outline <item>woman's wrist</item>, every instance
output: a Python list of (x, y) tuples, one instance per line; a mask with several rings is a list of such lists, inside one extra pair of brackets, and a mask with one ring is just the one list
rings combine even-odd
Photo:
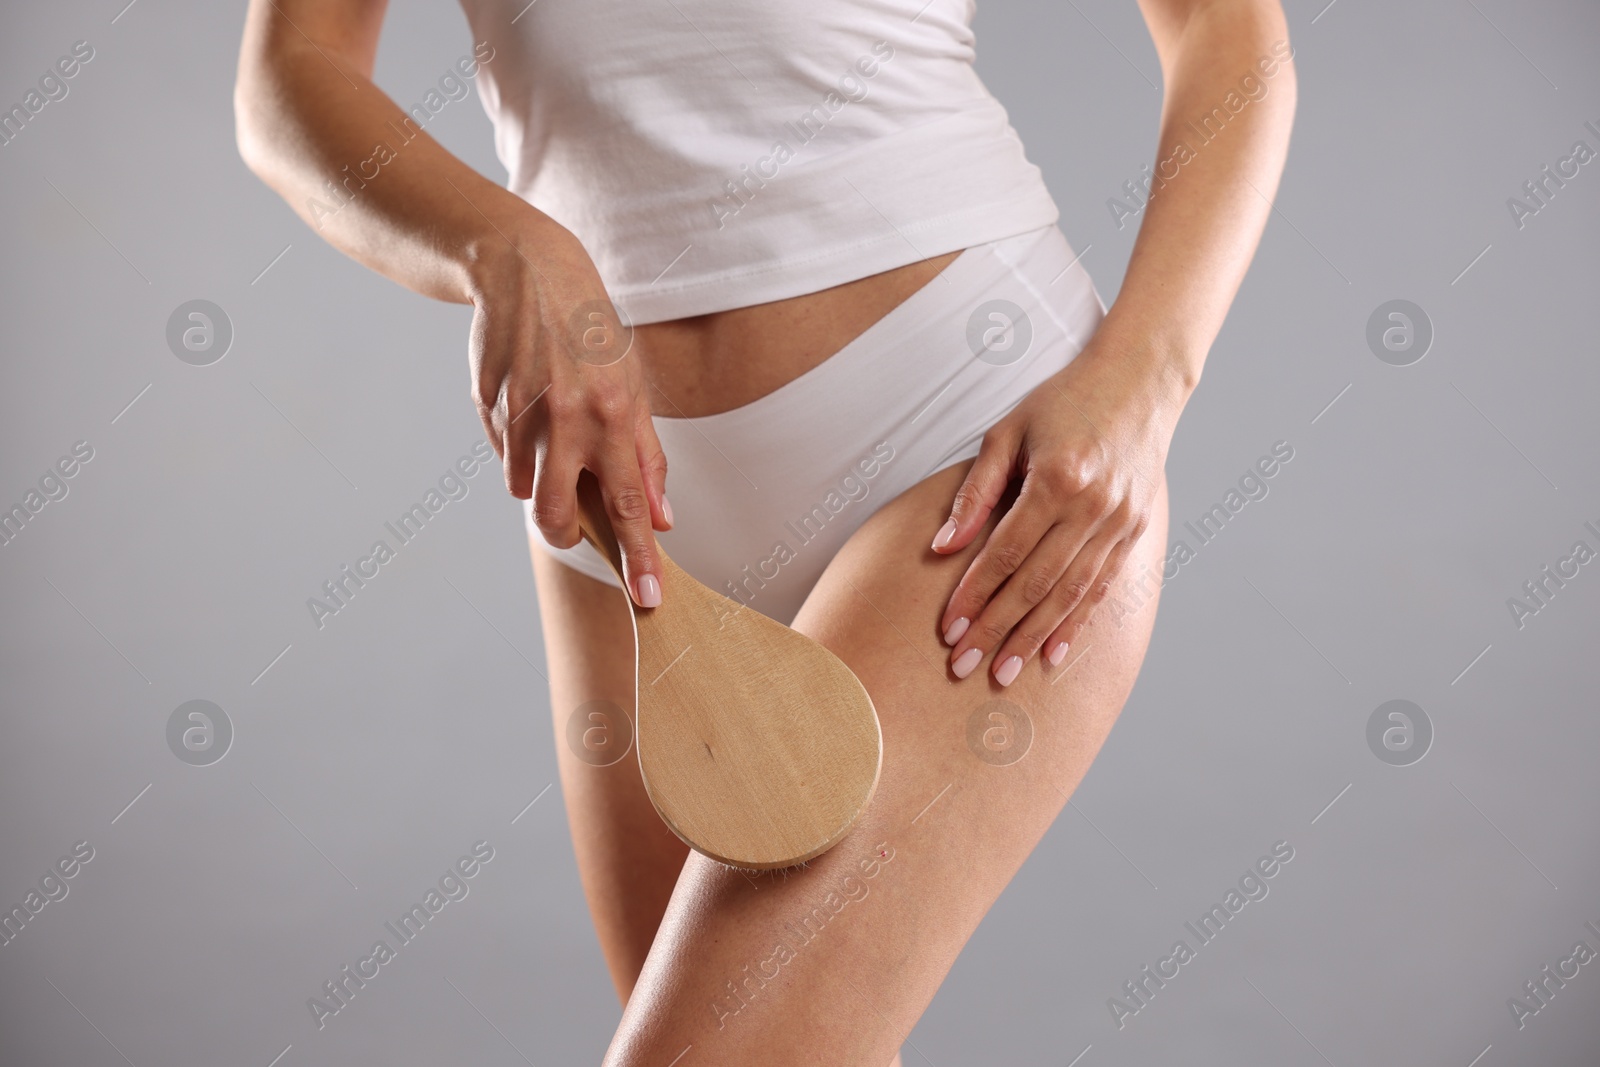
[(1094, 341), (1117, 353), (1117, 358), (1146, 375), (1162, 402), (1182, 407), (1198, 385), (1206, 351), (1180, 324), (1154, 320), (1149, 316), (1130, 313), (1118, 305), (1112, 306), (1095, 335)]
[(1127, 334), (1118, 329), (1106, 330), (1112, 324), (1109, 317), (1081, 353), (1061, 373), (1067, 377), (1080, 379), (1085, 373), (1093, 378), (1092, 391), (1122, 410), (1133, 409), (1132, 413), (1140, 423), (1157, 423), (1172, 432), (1199, 380), (1199, 361), (1190, 358), (1184, 350), (1158, 341), (1147, 333)]
[(518, 199), (509, 211), (503, 207), (478, 215), (479, 226), (475, 227), (461, 244), (458, 260), (465, 302), (479, 304), (511, 289), (522, 290), (542, 276), (559, 269), (550, 264), (564, 256), (566, 248), (577, 243), (575, 236), (548, 216)]

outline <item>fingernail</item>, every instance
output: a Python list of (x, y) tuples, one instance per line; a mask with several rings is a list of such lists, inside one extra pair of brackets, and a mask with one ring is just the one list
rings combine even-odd
[(1009, 686), (1016, 678), (1022, 669), (1023, 661), (1020, 656), (1013, 655), (1007, 658), (995, 672), (996, 680), (1003, 686)]
[(660, 584), (654, 575), (646, 573), (637, 580), (638, 590), (638, 602), (642, 607), (651, 608), (658, 607), (662, 599)]
[(976, 648), (970, 648), (953, 661), (951, 669), (958, 679), (965, 679), (975, 668), (982, 657), (982, 651)]
[(961, 617), (954, 621), (946, 630), (943, 635), (943, 639), (947, 646), (954, 646), (966, 632), (970, 624), (969, 618)]
[(669, 501), (663, 493), (662, 500), (662, 511), (669, 527), (674, 525), (673, 512)]
[(1065, 656), (1068, 649), (1068, 643), (1064, 641), (1056, 645), (1048, 654), (1048, 661), (1053, 666), (1058, 665)]
[(951, 516), (943, 526), (932, 543), (932, 549), (937, 550), (941, 549), (951, 541), (956, 531), (956, 520)]

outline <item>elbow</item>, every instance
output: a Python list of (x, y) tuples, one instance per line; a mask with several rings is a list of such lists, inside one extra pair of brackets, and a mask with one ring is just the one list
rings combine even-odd
[(233, 101), (235, 145), (241, 159), (249, 170), (258, 177), (262, 177), (265, 164), (265, 139), (261, 130), (262, 122), (260, 117), (261, 91), (256, 79), (245, 68), (241, 62), (241, 69), (233, 88)]
[(240, 50), (232, 96), (236, 150), (247, 168), (260, 179), (267, 180), (281, 147), (287, 116), (292, 112), (294, 56), (283, 48), (281, 42), (249, 25)]
[(262, 177), (266, 161), (268, 110), (279, 78), (275, 76), (276, 51), (270, 21), (261, 2), (251, 0), (245, 19), (244, 32), (239, 49), (232, 97), (236, 150), (248, 169), (258, 177)]
[(235, 85), (234, 100), (235, 147), (246, 168), (259, 177), (260, 173), (257, 142), (252, 126), (248, 103), (243, 97), (242, 86)]

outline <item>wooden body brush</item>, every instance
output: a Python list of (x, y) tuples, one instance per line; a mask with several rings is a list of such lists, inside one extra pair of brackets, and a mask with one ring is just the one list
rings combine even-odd
[[(704, 586), (661, 552), (663, 601), (656, 609), (640, 608), (628, 597), (636, 638), (636, 740), (640, 768), (649, 797), (668, 827), (690, 847), (713, 859), (740, 868), (775, 869), (808, 861), (838, 843), (854, 826), (874, 793), (881, 765), (882, 737), (872, 700), (849, 667), (819, 643)], [(624, 581), (621, 556), (593, 474), (584, 470), (578, 482), (580, 529)]]

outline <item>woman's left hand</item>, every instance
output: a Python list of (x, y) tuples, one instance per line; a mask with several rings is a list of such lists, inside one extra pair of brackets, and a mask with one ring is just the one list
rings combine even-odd
[(955, 497), (951, 516), (932, 543), (933, 551), (949, 555), (971, 544), (1014, 479), (1022, 479), (1017, 497), (962, 576), (939, 622), (956, 677), (967, 678), (988, 653), (994, 652), (991, 669), (1000, 685), (1011, 685), (1029, 659), (1042, 649), (1051, 667), (1058, 665), (1120, 573), (1132, 549), (1148, 525), (1177, 416), (1184, 399), (1142, 363), (1092, 341), (1068, 366), (1038, 387), (984, 436), (981, 450)]

